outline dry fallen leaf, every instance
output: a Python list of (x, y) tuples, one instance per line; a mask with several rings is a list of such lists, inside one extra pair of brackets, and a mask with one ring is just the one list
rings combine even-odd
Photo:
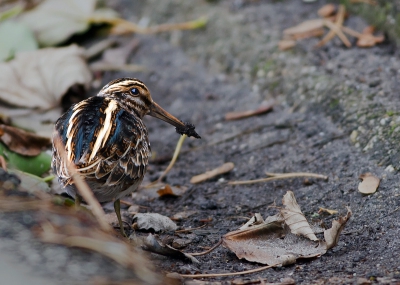
[(223, 245), (228, 248), (236, 254), (239, 259), (244, 258), (249, 261), (271, 265), (278, 264), (287, 265), (295, 263), (297, 258), (309, 258), (319, 256), (326, 252), (325, 246), (316, 243), (304, 237), (292, 234), (285, 229), (281, 222), (270, 222), (272, 223), (256, 225), (247, 229), (230, 232), (223, 237)]
[(186, 192), (187, 188), (188, 187), (180, 186), (170, 186), (169, 184), (165, 184), (157, 190), (157, 194), (158, 193), (160, 197), (167, 196), (181, 196)]
[(326, 244), (326, 248), (327, 250), (332, 248), (338, 244), (340, 234), (344, 228), (346, 224), (350, 218), (352, 214), (351, 210), (348, 207), (348, 211), (346, 216), (338, 218), (340, 219), (338, 220), (334, 220), (332, 223), (332, 227), (329, 229), (324, 231), (324, 236)]
[(220, 175), (226, 173), (230, 171), (234, 168), (234, 164), (231, 162), (227, 162), (229, 163), (224, 163), (223, 165), (212, 170), (199, 175), (197, 175), (191, 178), (190, 182), (194, 184), (202, 182), (212, 178), (218, 175)]
[(370, 47), (374, 46), (379, 43), (382, 43), (384, 40), (385, 39), (383, 35), (375, 36), (372, 34), (363, 34), (358, 38), (357, 45), (359, 47)]
[(4, 63), (0, 63), (0, 95), (1, 100), (11, 105), (15, 106), (45, 110), (55, 107), (59, 105), (62, 97), (70, 87), (76, 84), (87, 86), (90, 84), (92, 76), (85, 61), (83, 49), (75, 45), (62, 48), (50, 48), (42, 49), (30, 52), (21, 52), (11, 61)]
[(327, 4), (323, 6), (317, 12), (319, 16), (324, 18), (327, 17), (332, 16), (336, 11), (336, 6), (333, 4)]
[[(282, 212), (286, 210), (281, 208), (281, 215), (277, 215), (269, 217), (263, 222), (259, 224), (254, 223), (247, 228), (231, 232), (223, 236), (223, 245), (228, 248), (236, 254), (238, 258), (244, 258), (249, 261), (272, 265), (279, 264), (286, 265), (295, 263), (298, 258), (309, 258), (322, 255), (329, 249), (333, 247), (337, 244), (340, 234), (352, 214), (349, 208), (347, 215), (332, 223), (332, 228), (324, 232), (326, 241), (320, 241), (316, 238), (314, 242), (307, 237), (315, 237), (314, 233), (308, 234), (308, 228), (302, 236), (298, 235), (298, 232), (303, 232), (296, 227), (300, 224), (296, 221), (293, 223), (293, 215), (297, 221), (299, 215), (304, 218), (292, 192), (288, 191), (283, 200), (286, 207), (293, 210), (287, 211), (287, 217), (282, 219)], [(308, 222), (300, 218), (300, 223), (309, 228)], [(257, 219), (262, 222), (262, 217)]]
[(133, 218), (134, 227), (137, 229), (142, 229), (147, 230), (152, 229), (156, 232), (164, 231), (168, 232), (169, 231), (174, 231), (177, 229), (177, 225), (169, 218), (165, 216), (163, 216), (157, 213), (137, 213)]
[(246, 118), (257, 115), (259, 115), (263, 114), (272, 110), (273, 108), (274, 103), (270, 102), (266, 104), (263, 104), (258, 108), (254, 110), (244, 111), (232, 112), (226, 113), (225, 118), (225, 120), (236, 120)]
[(42, 150), (44, 150), (51, 145), (51, 140), (45, 137), (41, 137), (23, 130), (9, 126), (4, 125), (0, 125), (0, 140), (12, 151), (22, 155), (31, 156), (36, 156), (40, 154)]
[(375, 193), (379, 185), (380, 181), (380, 179), (371, 173), (364, 173), (359, 176), (359, 178), (363, 180), (359, 185), (358, 188), (359, 192), (360, 192), (363, 194), (371, 194)]
[(317, 241), (318, 239), (313, 232), (309, 224), (301, 211), (300, 207), (297, 202), (292, 191), (288, 191), (284, 196), (282, 202), (285, 207), (280, 210), (281, 215), (284, 217), (286, 223), (290, 229), (293, 234), (302, 235), (310, 239), (310, 240)]

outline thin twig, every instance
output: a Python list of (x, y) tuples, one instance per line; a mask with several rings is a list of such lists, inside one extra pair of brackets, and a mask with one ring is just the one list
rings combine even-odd
[(157, 180), (157, 181), (159, 184), (162, 180), (172, 168), (174, 165), (178, 157), (182, 146), (187, 136), (186, 134), (183, 134), (180, 138), (176, 146), (174, 154), (170, 163), (166, 169), (162, 174)]
[(262, 271), (267, 269), (275, 267), (281, 265), (279, 264), (273, 264), (275, 265), (271, 265), (262, 267), (255, 269), (245, 271), (229, 273), (225, 273), (209, 274), (198, 274), (192, 275), (182, 274), (178, 274), (183, 278), (199, 278), (216, 277), (231, 276), (238, 275), (249, 274)]
[(326, 26), (336, 33), (336, 34), (346, 46), (347, 47), (351, 47), (351, 43), (350, 42), (346, 36), (342, 31), (341, 28), (342, 26), (335, 25), (332, 21), (328, 20), (324, 20), (324, 25)]
[(199, 229), (203, 228), (208, 224), (205, 224), (199, 227), (193, 228), (184, 229), (175, 231), (175, 233), (182, 233), (189, 232)]
[(66, 153), (64, 146), (59, 136), (54, 137), (54, 144), (60, 156), (62, 161), (65, 162), (69, 173), (70, 173), (72, 178), (79, 193), (88, 204), (91, 208), (93, 213), (102, 229), (106, 231), (111, 231), (111, 227), (107, 222), (105, 218), (105, 214), (100, 204), (87, 184), (79, 174), (74, 166), (69, 160)]
[(343, 31), (344, 32), (351, 36), (358, 38), (362, 37), (362, 34), (350, 28), (343, 26), (341, 28)]
[(142, 188), (146, 189), (154, 187), (158, 184), (164, 185), (161, 182), (161, 181), (173, 167), (178, 157), (182, 146), (184, 141), (187, 136), (185, 134), (181, 136), (176, 146), (174, 154), (170, 163), (166, 169), (157, 180), (152, 182)]
[(269, 172), (265, 173), (269, 176), (273, 176), (271, 177), (252, 180), (240, 181), (232, 181), (227, 183), (230, 185), (241, 185), (252, 184), (256, 183), (267, 182), (275, 180), (292, 178), (309, 177), (321, 179), (326, 180), (328, 179), (328, 176), (323, 175), (314, 173), (298, 172), (300, 173), (267, 173)]
[[(335, 23), (335, 25), (339, 28), (341, 28), (342, 25), (344, 20), (345, 12), (345, 6), (343, 5), (339, 5), (339, 7), (337, 15), (337, 19)], [(335, 34), (336, 34), (334, 30), (331, 29), (325, 36), (325, 37), (315, 46), (320, 47), (324, 45), (332, 39), (334, 38)]]
[(209, 249), (205, 251), (197, 253), (187, 253), (193, 256), (200, 256), (205, 255), (209, 253), (215, 249), (222, 244), (222, 239), (220, 239), (219, 242)]
[(181, 23), (167, 24), (163, 24), (145, 28), (138, 25), (132, 22), (119, 18), (112, 18), (94, 17), (88, 20), (92, 23), (108, 24), (113, 26), (112, 34), (113, 33), (117, 34), (126, 33), (151, 34), (169, 31), (178, 30), (188, 30), (200, 28), (205, 26), (207, 22), (207, 18), (203, 17), (196, 20)]

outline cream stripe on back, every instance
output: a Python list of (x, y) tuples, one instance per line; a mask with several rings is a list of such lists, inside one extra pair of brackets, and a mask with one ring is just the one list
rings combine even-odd
[(87, 104), (85, 103), (87, 102), (83, 101), (74, 106), (73, 111), (74, 109), (74, 113), (71, 116), (68, 123), (68, 128), (66, 134), (66, 136), (68, 139), (66, 143), (66, 149), (68, 157), (69, 160), (72, 161), (73, 151), (72, 146), (72, 142), (73, 136), (71, 133), (73, 127), (75, 127), (74, 123), (73, 125), (73, 120), (76, 116), (82, 109), (79, 109), (82, 107)]
[(106, 117), (103, 126), (100, 130), (95, 143), (92, 151), (89, 158), (88, 163), (92, 162), (91, 161), (96, 155), (99, 149), (104, 146), (107, 140), (112, 128), (112, 123), (111, 121), (112, 117), (112, 113), (116, 110), (118, 106), (116, 101), (111, 99), (105, 111)]

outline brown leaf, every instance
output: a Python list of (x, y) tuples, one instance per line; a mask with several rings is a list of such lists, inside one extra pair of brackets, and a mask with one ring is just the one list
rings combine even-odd
[(306, 219), (301, 211), (300, 207), (298, 204), (292, 191), (288, 191), (284, 196), (282, 202), (285, 207), (280, 210), (281, 214), (284, 218), (286, 223), (289, 227), (292, 233), (297, 235), (301, 235), (306, 237), (313, 241), (318, 241), (318, 239), (315, 235)]
[(359, 185), (358, 188), (359, 192), (360, 192), (363, 194), (371, 194), (375, 193), (379, 185), (380, 181), (380, 179), (371, 173), (364, 173), (359, 176), (359, 178), (363, 180)]
[(181, 196), (186, 192), (187, 188), (188, 187), (180, 186), (171, 186), (168, 184), (166, 184), (157, 190), (157, 193), (161, 196), (159, 197), (168, 196)]
[(334, 220), (332, 223), (332, 227), (329, 229), (324, 231), (324, 236), (326, 244), (326, 248), (327, 250), (332, 248), (338, 244), (340, 233), (341, 233), (352, 214), (352, 213), (349, 207), (346, 216), (338, 218), (340, 219), (338, 220)]
[(0, 125), (0, 140), (12, 151), (19, 154), (29, 156), (35, 156), (39, 155), (42, 151), (51, 146), (51, 140), (48, 138), (42, 137), (26, 131), (13, 127), (4, 125)]
[(363, 34), (358, 38), (357, 45), (359, 47), (370, 47), (375, 46), (375, 45), (384, 41), (384, 37), (383, 35), (377, 36), (375, 36), (371, 34)]
[(270, 265), (277, 264), (287, 265), (295, 263), (297, 258), (309, 258), (319, 256), (325, 253), (326, 251), (324, 246), (316, 246), (316, 243), (306, 238), (286, 232), (281, 222), (270, 222), (272, 223), (256, 225), (247, 229), (231, 232), (223, 236), (223, 245), (235, 253), (239, 259), (245, 258), (246, 260)]
[(268, 104), (262, 105), (258, 108), (255, 110), (244, 111), (232, 112), (226, 113), (225, 118), (225, 120), (236, 120), (246, 118), (257, 115), (259, 115), (263, 114), (272, 110), (273, 108), (274, 103), (270, 102)]
[(296, 41), (295, 40), (287, 39), (288, 40), (282, 39), (284, 40), (279, 41), (278, 46), (281, 51), (284, 51), (292, 48), (296, 45)]
[(365, 27), (362, 32), (362, 34), (373, 34), (375, 31), (375, 27), (371, 25), (366, 27)]
[(306, 34), (312, 34), (316, 31), (323, 29), (324, 23), (323, 24), (323, 19), (315, 19), (311, 20), (307, 20), (303, 22), (298, 25), (284, 30), (283, 32), (285, 36), (296, 39), (303, 38), (304, 38), (303, 35)]
[(193, 184), (199, 183), (207, 180), (219, 175), (229, 172), (234, 168), (234, 164), (231, 162), (227, 162), (229, 163), (224, 163), (223, 165), (212, 170), (199, 175), (197, 175), (191, 178), (190, 182)]
[(336, 11), (336, 6), (333, 4), (327, 4), (323, 6), (317, 12), (319, 16), (324, 18), (327, 17), (332, 16)]

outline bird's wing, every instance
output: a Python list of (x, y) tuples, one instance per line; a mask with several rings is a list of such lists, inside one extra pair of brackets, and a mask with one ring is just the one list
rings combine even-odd
[[(71, 107), (56, 123), (56, 132), (62, 139), (69, 160), (74, 163), (81, 175), (88, 179), (95, 179), (107, 185), (113, 185), (132, 182), (138, 178), (143, 177), (150, 153), (150, 146), (147, 137), (147, 131), (141, 119), (121, 108), (116, 101), (102, 97), (92, 97)], [(63, 163), (61, 163), (56, 149), (53, 158), (53, 168), (61, 179), (67, 178), (68, 174)]]

